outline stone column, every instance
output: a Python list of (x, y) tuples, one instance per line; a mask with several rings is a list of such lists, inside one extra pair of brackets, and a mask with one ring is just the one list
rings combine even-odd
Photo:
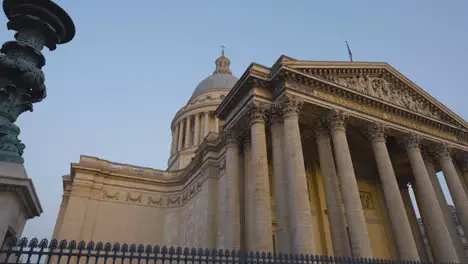
[(284, 151), (286, 168), (288, 183), (288, 193), (293, 194), (289, 196), (288, 200), (289, 204), (290, 224), (292, 228), (293, 252), (299, 254), (304, 253), (316, 253), (315, 242), (315, 235), (313, 231), (312, 213), (311, 211), (303, 153), (298, 117), (298, 112), (301, 106), (301, 102), (295, 99), (289, 98), (284, 98), (281, 103), (283, 113), (284, 131)]
[(251, 141), (252, 151), (252, 175), (254, 179), (254, 196), (253, 200), (254, 206), (254, 243), (254, 251), (273, 252), (271, 203), (270, 196), (269, 181), (265, 126), (265, 110), (257, 106), (252, 106), (249, 110), (250, 118)]
[(334, 110), (328, 115), (331, 134), (333, 142), (335, 156), (337, 165), (337, 171), (341, 181), (341, 187), (344, 203), (346, 217), (348, 224), (351, 246), (351, 250), (354, 257), (372, 257), (373, 255), (369, 239), (368, 232), (361, 201), (357, 182), (353, 166), (345, 130), (345, 116), (343, 112)]
[(409, 189), (407, 184), (399, 186), (402, 198), (405, 208), (406, 212), (411, 228), (413, 236), (419, 255), (420, 260), (425, 261), (423, 260), (429, 261), (425, 247), (424, 242), (415, 212), (411, 198), (409, 193)]
[(198, 114), (195, 114), (194, 132), (194, 141), (193, 139), (194, 144), (192, 145), (197, 146), (199, 145), (200, 137), (200, 114), (197, 113)]
[(437, 150), (437, 157), (440, 164), (450, 192), (454, 202), (459, 218), (464, 230), (468, 230), (468, 197), (463, 186), (464, 183), (461, 180), (454, 165), (449, 149), (445, 146), (440, 146)]
[(215, 132), (218, 133), (219, 133), (219, 120), (216, 116), (215, 118)]
[(223, 136), (224, 136), (226, 143), (226, 182), (225, 180), (226, 185), (224, 189), (225, 192), (226, 206), (225, 210), (226, 214), (226, 249), (232, 249), (239, 250), (241, 245), (240, 236), (240, 206), (239, 185), (240, 171), (239, 150), (236, 134), (231, 131), (226, 131)]
[(316, 138), (320, 167), (320, 171), (323, 178), (324, 191), (327, 208), (328, 221), (329, 223), (333, 249), (333, 255), (336, 256), (351, 257), (351, 252), (344, 214), (342, 210), (341, 197), (335, 166), (333, 153), (330, 141), (330, 137), (328, 129), (323, 122), (319, 122), (316, 128)]
[(427, 151), (423, 151), (423, 159), (431, 182), (437, 198), (438, 202), (443, 214), (445, 221), (445, 223), (448, 229), (454, 246), (457, 252), (459, 258), (465, 258), (465, 256), (462, 245), (461, 240), (455, 225), (452, 219), (452, 217), (448, 209), (448, 204), (437, 176), (435, 168), (434, 169), (435, 158), (433, 154)]
[(183, 149), (183, 132), (184, 134), (183, 125), (183, 121), (181, 120), (178, 125), (179, 136), (178, 137), (178, 145), (177, 150), (180, 151)]
[(253, 203), (255, 195), (255, 191), (254, 178), (252, 172), (252, 159), (251, 142), (250, 138), (245, 138), (243, 143), (244, 167), (243, 167), (245, 187), (245, 201), (244, 205), (245, 215), (245, 225), (246, 223), (245, 232), (245, 241), (247, 251), (254, 250), (255, 242), (254, 230), (255, 224), (254, 204)]
[(278, 243), (279, 252), (284, 253), (292, 253), (291, 246), (292, 243), (290, 230), (291, 230), (289, 222), (288, 202), (291, 197), (287, 192), (289, 182), (286, 173), (284, 151), (284, 127), (281, 113), (278, 111), (273, 111), (273, 115), (271, 121), (270, 132), (271, 132), (273, 168), (274, 175), (273, 175), (275, 191), (276, 212)]
[(406, 214), (404, 205), (391, 161), (386, 144), (384, 130), (383, 126), (376, 124), (371, 124), (368, 128), (368, 132), (377, 166), (383, 190), (386, 205), (390, 218), (392, 228), (396, 243), (397, 250), (399, 254), (400, 259), (405, 260), (417, 260), (419, 259), (416, 245), (412, 233), (411, 227), (408, 218)]
[(177, 125), (175, 125), (172, 135), (172, 142), (171, 151), (171, 155), (175, 153), (177, 150), (177, 146), (178, 142), (177, 140), (178, 134), (178, 130), (179, 126)]
[(209, 114), (210, 113), (206, 112), (204, 114), (204, 132), (203, 137), (207, 137), (206, 136), (209, 132)]
[(468, 152), (464, 152), (461, 156), (460, 161), (460, 169), (461, 175), (464, 181), (465, 186), (468, 188)]
[(191, 147), (191, 132), (190, 134), (191, 126), (191, 118), (190, 116), (185, 119), (186, 124), (185, 125), (185, 137), (184, 148), (188, 148)]
[(447, 228), (443, 214), (438, 203), (436, 194), (430, 180), (421, 152), (419, 144), (419, 138), (413, 134), (405, 137), (404, 141), (406, 150), (413, 173), (417, 190), (422, 200), (421, 207), (420, 209), (425, 217), (425, 222), (427, 222), (431, 228), (430, 232), (434, 232), (435, 241), (433, 241), (435, 254), (439, 259), (436, 261), (444, 261), (457, 263), (459, 260), (454, 246), (451, 240), (451, 237)]

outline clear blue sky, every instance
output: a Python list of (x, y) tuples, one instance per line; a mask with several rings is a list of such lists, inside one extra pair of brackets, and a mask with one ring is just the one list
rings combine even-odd
[[(281, 54), (304, 60), (348, 60), (345, 40), (349, 41), (355, 61), (386, 61), (464, 118), (468, 117), (467, 97), (468, 55), (468, 2), (463, 0), (443, 1), (270, 1), (263, 0), (247, 1), (189, 1), (123, 0), (75, 1), (63, 0), (57, 2), (68, 11), (76, 24), (77, 34), (72, 42), (52, 52), (44, 51), (48, 61), (45, 68), (48, 97), (36, 106), (34, 112), (22, 114), (18, 123), (22, 130), (21, 138), (26, 145), (24, 157), (27, 170), (34, 182), (44, 210), (43, 216), (28, 222), (24, 235), (29, 236), (51, 237), (62, 194), (61, 176), (69, 172), (71, 162), (77, 162), (81, 154), (92, 155), (115, 161), (165, 169), (171, 140), (169, 125), (175, 112), (185, 104), (198, 82), (213, 71), (215, 58), (219, 56), (221, 44), (227, 46), (226, 54), (231, 60), (233, 73), (239, 77), (252, 61), (270, 66)], [(8, 32), (3, 25), (0, 29), (0, 41), (11, 40), (13, 32)], [(0, 24), (5, 25), (7, 19), (1, 15)]]

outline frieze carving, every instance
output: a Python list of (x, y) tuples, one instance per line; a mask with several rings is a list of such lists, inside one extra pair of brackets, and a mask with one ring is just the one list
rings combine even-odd
[(136, 194), (132, 194), (131, 192), (127, 192), (126, 201), (131, 202), (136, 202), (141, 203), (141, 201), (142, 195), (138, 193)]
[(429, 117), (440, 120), (441, 118), (440, 112), (431, 105), (424, 99), (413, 91), (401, 83), (396, 84), (381, 77), (366, 75), (343, 76), (331, 75), (321, 76), (328, 81), (332, 82), (341, 86), (355, 90), (359, 92), (394, 104)]
[[(183, 206), (186, 203), (195, 197), (199, 192), (202, 188), (203, 182), (202, 180), (194, 182), (181, 191), (176, 192), (167, 194), (158, 194), (142, 192), (132, 192), (119, 190), (107, 189), (102, 190), (101, 200), (105, 200), (122, 203), (133, 204), (140, 204), (148, 206), (164, 208), (177, 207)], [(120, 199), (120, 196), (123, 192), (125, 199)]]
[(374, 210), (375, 208), (374, 199), (373, 201), (372, 193), (370, 192), (363, 191), (359, 191), (361, 201), (363, 209), (366, 210)]
[[(354, 101), (350, 98), (344, 98), (332, 93), (317, 90), (314, 92), (314, 96), (352, 109), (361, 112), (381, 118), (388, 121), (400, 124), (407, 127), (426, 132), (430, 134), (434, 135), (451, 140), (457, 142), (462, 139), (453, 134), (433, 127), (426, 124), (415, 122), (414, 121), (391, 112), (381, 110), (365, 103), (361, 103), (357, 101)], [(465, 138), (462, 140), (466, 142)]]

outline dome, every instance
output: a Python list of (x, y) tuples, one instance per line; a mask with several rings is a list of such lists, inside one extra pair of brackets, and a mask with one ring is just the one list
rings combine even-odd
[(214, 74), (206, 78), (201, 82), (199, 84), (195, 89), (192, 95), (192, 99), (193, 98), (211, 89), (220, 89), (218, 88), (224, 89), (222, 88), (230, 89), (234, 86), (238, 79), (234, 76), (232, 74), (228, 74), (218, 73), (219, 74)]
[(206, 78), (198, 84), (193, 93), (191, 99), (209, 90), (214, 89), (231, 89), (235, 85), (238, 80), (235, 76), (233, 76), (230, 70), (230, 60), (224, 56), (224, 49), (221, 56), (215, 61), (216, 68), (212, 75)]

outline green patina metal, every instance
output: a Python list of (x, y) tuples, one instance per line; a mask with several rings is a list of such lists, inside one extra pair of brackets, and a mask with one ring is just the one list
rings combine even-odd
[(24, 163), (22, 156), (25, 146), (18, 137), (20, 133), (20, 128), (14, 124), (19, 116), (24, 112), (33, 110), (33, 104), (42, 101), (46, 96), (45, 78), (42, 68), (45, 64), (45, 58), (41, 52), (45, 46), (50, 50), (55, 50), (57, 45), (66, 43), (72, 40), (75, 34), (75, 28), (72, 20), (64, 10), (50, 0), (3, 0), (3, 9), (8, 19), (7, 28), (16, 31), (15, 40), (5, 42), (0, 49), (0, 161), (19, 163)]

